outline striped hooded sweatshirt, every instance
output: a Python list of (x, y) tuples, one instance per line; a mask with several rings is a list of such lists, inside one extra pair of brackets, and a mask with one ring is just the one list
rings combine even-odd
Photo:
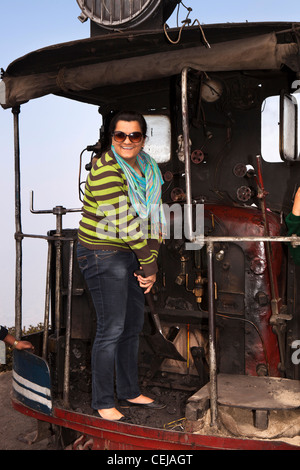
[(133, 250), (146, 277), (157, 273), (157, 259), (159, 247), (159, 240), (150, 237), (150, 223), (141, 220), (133, 209), (129, 198), (127, 181), (111, 150), (101, 156), (94, 165), (86, 181), (82, 219), (79, 226), (78, 235), (79, 242), (88, 249), (97, 250), (117, 250), (126, 251)]

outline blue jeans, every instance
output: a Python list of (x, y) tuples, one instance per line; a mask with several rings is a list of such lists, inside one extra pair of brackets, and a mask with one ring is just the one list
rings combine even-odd
[(139, 335), (143, 327), (144, 317), (144, 294), (133, 274), (135, 270), (140, 268), (134, 252), (94, 250), (87, 249), (78, 243), (77, 254), (79, 265), (93, 300), (97, 316), (97, 329), (92, 351), (92, 408), (97, 409), (111, 408), (115, 407), (114, 392), (114, 375), (116, 379), (116, 391), (118, 399), (131, 399), (141, 395), (138, 383), (138, 361)]

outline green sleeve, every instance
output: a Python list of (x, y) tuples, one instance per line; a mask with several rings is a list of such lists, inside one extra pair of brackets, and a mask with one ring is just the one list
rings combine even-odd
[[(294, 234), (296, 235), (300, 235), (300, 216), (296, 216), (291, 211), (285, 219), (288, 230), (288, 234), (286, 235), (290, 236)], [(289, 243), (289, 249), (295, 263), (300, 265), (300, 245), (296, 247), (292, 247)]]

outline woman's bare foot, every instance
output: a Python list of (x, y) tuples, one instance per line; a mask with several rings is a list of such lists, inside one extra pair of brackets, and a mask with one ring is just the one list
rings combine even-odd
[(107, 409), (99, 409), (98, 412), (101, 418), (114, 421), (117, 420), (121, 419), (124, 415), (121, 413), (115, 408), (111, 408)]
[(154, 400), (150, 398), (143, 395), (139, 395), (139, 396), (133, 399), (129, 399), (126, 401), (132, 402), (130, 403), (147, 404), (152, 403)]

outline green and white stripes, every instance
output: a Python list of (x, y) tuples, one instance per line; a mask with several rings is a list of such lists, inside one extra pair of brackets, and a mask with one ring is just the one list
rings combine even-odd
[(79, 242), (91, 249), (106, 249), (133, 250), (136, 254), (139, 261), (144, 270), (146, 275), (154, 274), (157, 270), (156, 260), (159, 248), (159, 239), (151, 234), (151, 224), (149, 220), (140, 218), (133, 208), (129, 197), (126, 177), (111, 152), (102, 155), (93, 167), (87, 179), (84, 200), (83, 213), (78, 232)]

